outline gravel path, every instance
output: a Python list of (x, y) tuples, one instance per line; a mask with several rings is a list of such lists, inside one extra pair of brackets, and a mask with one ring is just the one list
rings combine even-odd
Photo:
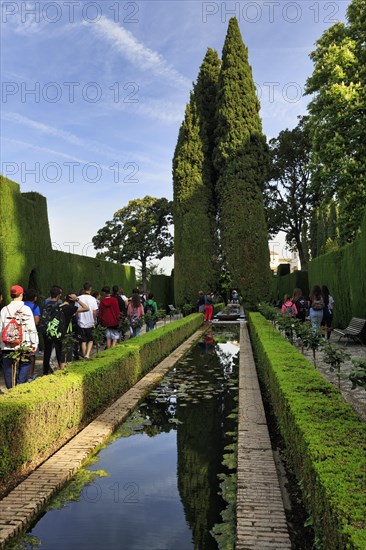
[[(352, 382), (347, 378), (353, 368), (352, 359), (359, 359), (366, 360), (366, 347), (353, 342), (345, 343), (341, 342), (339, 343), (351, 357), (350, 359), (341, 366), (341, 371), (342, 375), (340, 386), (341, 391), (344, 398), (361, 418), (366, 422), (366, 391), (363, 387), (358, 387), (352, 390)], [(328, 364), (323, 361), (323, 351), (316, 352), (316, 368), (324, 377), (338, 388), (338, 378), (335, 372), (330, 372)], [(306, 349), (304, 355), (314, 365), (313, 352)], [(330, 340), (331, 344), (338, 344), (338, 337), (332, 334)]]

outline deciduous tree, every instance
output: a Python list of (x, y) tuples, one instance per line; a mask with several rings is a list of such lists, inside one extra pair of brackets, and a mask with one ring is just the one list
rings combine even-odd
[(311, 152), (311, 144), (304, 120), (300, 120), (298, 126), (292, 130), (281, 131), (277, 138), (273, 138), (269, 143), (270, 149), (271, 164), (269, 172), (269, 179), (266, 185), (265, 194), (266, 215), (269, 231), (275, 233), (282, 231), (286, 233), (286, 240), (292, 249), (296, 248), (299, 255), (302, 270), (307, 270), (308, 257), (306, 255), (307, 244), (302, 241), (308, 238), (303, 228), (309, 225), (315, 208), (317, 196), (311, 185), (310, 158)]
[(121, 263), (127, 263), (133, 261), (141, 262), (142, 279), (144, 291), (147, 291), (147, 263), (153, 259), (160, 259), (173, 255), (173, 238), (168, 227), (172, 224), (172, 203), (165, 198), (158, 199), (150, 196), (146, 196), (142, 199), (137, 199), (129, 201), (128, 205), (122, 208), (115, 213), (112, 220), (106, 222), (105, 226), (99, 230), (92, 240), (95, 250), (102, 250), (96, 256)]
[(347, 23), (336, 23), (326, 30), (317, 42), (316, 47), (311, 56), (315, 66), (312, 76), (308, 79), (306, 90), (307, 94), (315, 94), (309, 106), (310, 115), (310, 125), (313, 148), (314, 174), (314, 182), (325, 192), (327, 201), (335, 195), (339, 205), (338, 220), (338, 228), (343, 241), (352, 241), (359, 231), (366, 199), (366, 51), (366, 0), (352, 0), (347, 11)]

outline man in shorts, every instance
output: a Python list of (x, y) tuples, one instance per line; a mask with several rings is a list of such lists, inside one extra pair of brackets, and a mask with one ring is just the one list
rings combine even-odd
[(93, 335), (92, 331), (96, 324), (98, 306), (95, 298), (91, 294), (93, 289), (91, 283), (85, 282), (83, 286), (83, 293), (78, 298), (89, 307), (89, 310), (84, 312), (78, 313), (77, 318), (78, 328), (78, 332), (81, 344), (81, 351), (84, 358), (89, 360), (93, 345)]

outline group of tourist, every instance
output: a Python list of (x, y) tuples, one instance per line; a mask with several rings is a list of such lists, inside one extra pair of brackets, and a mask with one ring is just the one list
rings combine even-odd
[[(216, 296), (216, 300), (214, 292), (207, 292), (205, 295), (203, 291), (199, 291), (198, 295), (197, 304), (197, 311), (204, 314), (204, 321), (209, 322), (212, 320), (214, 307), (214, 301), (224, 301), (222, 295)], [(239, 306), (240, 302), (238, 292), (235, 290), (233, 290), (229, 303)]]
[(197, 306), (198, 312), (204, 314), (204, 321), (207, 322), (211, 321), (213, 316), (213, 312), (214, 294), (213, 292), (209, 292), (206, 294), (203, 293), (203, 291), (199, 291), (198, 295)]
[(305, 299), (300, 288), (295, 288), (292, 297), (288, 294), (284, 294), (284, 299), (282, 303), (276, 303), (275, 305), (281, 308), (282, 312), (298, 319), (303, 323), (308, 316), (314, 330), (319, 331), (322, 326), (329, 341), (332, 329), (334, 305), (334, 299), (331, 295), (327, 286), (323, 286), (315, 285), (312, 289), (307, 299)]
[[(0, 363), (3, 367), (5, 384), (7, 388), (35, 379), (35, 356), (41, 339), (43, 346), (43, 374), (47, 375), (53, 372), (50, 366), (51, 357), (54, 353), (60, 369), (65, 368), (67, 362), (82, 358), (88, 360), (92, 353), (94, 342), (94, 329), (99, 325), (104, 328), (105, 348), (113, 347), (123, 338), (127, 324), (131, 337), (138, 336), (145, 318), (147, 332), (155, 328), (158, 307), (152, 293), (145, 295), (135, 288), (129, 298), (117, 284), (111, 288), (105, 285), (100, 292), (93, 292), (92, 284), (86, 281), (79, 293), (70, 292), (62, 299), (63, 289), (56, 284), (51, 287), (49, 297), (45, 299), (41, 307), (37, 303), (37, 292), (33, 289), (25, 290), (19, 285), (12, 286), (10, 290), (11, 302), (1, 308), (0, 315)], [(3, 297), (0, 291), (0, 306)]]

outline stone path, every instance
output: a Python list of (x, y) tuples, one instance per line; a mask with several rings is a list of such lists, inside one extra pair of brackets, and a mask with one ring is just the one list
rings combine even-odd
[(97, 418), (50, 458), (32, 473), (0, 502), (0, 548), (5, 548), (6, 541), (27, 528), (50, 499), (77, 471), (92, 453), (98, 449), (113, 432), (118, 425), (122, 423), (141, 400), (152, 389), (192, 346), (202, 335), (203, 329), (200, 329), (180, 346)]
[(241, 323), (240, 342), (239, 395), (239, 405), (237, 499), (237, 535), (236, 548), (246, 550), (273, 550), (292, 549), (287, 527), (285, 512), (271, 444), (249, 336), (246, 323)]

